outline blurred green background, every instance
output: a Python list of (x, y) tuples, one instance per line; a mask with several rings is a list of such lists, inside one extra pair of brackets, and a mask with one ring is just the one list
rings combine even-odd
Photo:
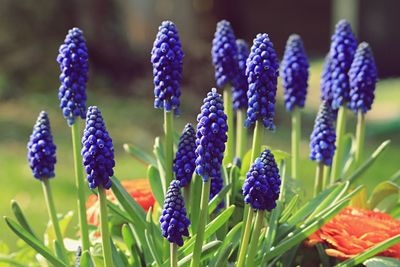
[[(301, 175), (302, 181), (311, 192), (315, 164), (308, 160), (308, 141), (319, 102), (319, 81), (323, 57), (328, 50), (331, 31), (339, 18), (346, 18), (351, 22), (359, 40), (370, 42), (374, 50), (381, 79), (378, 84), (373, 109), (368, 115), (366, 152), (370, 152), (386, 139), (392, 139), (392, 144), (382, 157), (366, 175), (369, 190), (380, 181), (386, 179), (399, 169), (398, 158), (400, 151), (400, 83), (399, 52), (391, 47), (400, 47), (400, 34), (392, 33), (400, 18), (391, 13), (400, 5), (395, 1), (328, 1), (308, 0), (301, 3), (294, 1), (254, 1), (250, 4), (245, 1), (201, 1), (145, 0), (115, 1), (107, 0), (75, 1), (24, 1), (0, 0), (0, 189), (0, 216), (11, 216), (10, 199), (17, 199), (37, 232), (43, 232), (48, 218), (39, 182), (33, 178), (26, 160), (26, 144), (37, 116), (42, 109), (49, 113), (57, 149), (56, 177), (52, 182), (57, 208), (60, 213), (76, 209), (70, 131), (58, 107), (59, 70), (55, 59), (59, 48), (69, 27), (78, 26), (83, 30), (88, 42), (90, 61), (90, 80), (88, 86), (88, 105), (98, 105), (102, 111), (116, 150), (116, 176), (123, 180), (144, 177), (147, 169), (124, 152), (121, 146), (127, 141), (151, 153), (154, 138), (162, 133), (162, 111), (153, 109), (153, 92), (150, 52), (157, 28), (163, 19), (173, 20), (179, 28), (185, 56), (182, 89), (182, 115), (176, 119), (175, 128), (179, 133), (186, 122), (194, 123), (201, 104), (201, 100), (214, 84), (210, 53), (211, 43), (217, 20), (226, 19), (231, 21), (237, 37), (246, 39), (249, 43), (258, 32), (269, 32), (281, 59), (287, 37), (294, 31), (302, 35), (311, 63), (309, 89), (303, 123)], [(290, 147), (290, 119), (283, 106), (282, 88), (279, 88), (276, 120), (277, 132), (266, 134), (265, 143), (273, 147), (288, 151)], [(0, 220), (0, 240), (15, 248), (16, 238)], [(348, 131), (355, 131), (355, 117), (349, 113)], [(70, 233), (74, 233), (76, 229), (70, 229)]]

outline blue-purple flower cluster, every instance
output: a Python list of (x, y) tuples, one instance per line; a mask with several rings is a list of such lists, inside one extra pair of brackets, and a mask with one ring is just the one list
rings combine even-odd
[(330, 67), (331, 78), (330, 82), (332, 97), (332, 108), (337, 109), (346, 103), (350, 100), (350, 89), (348, 73), (353, 60), (357, 45), (357, 42), (355, 37), (348, 22), (344, 20), (340, 20), (336, 26), (335, 32), (331, 39), (330, 56)]
[(88, 78), (88, 52), (83, 34), (81, 30), (77, 28), (72, 28), (68, 33), (62, 45), (60, 46), (57, 61), (59, 64), (61, 72), (60, 79), (61, 84), (59, 88), (58, 97), (60, 101), (60, 107), (62, 110), (63, 116), (67, 119), (68, 125), (74, 124), (76, 116), (84, 119), (86, 114), (86, 86)]
[(254, 124), (259, 119), (267, 129), (274, 130), (275, 126), (274, 121), (277, 84), (277, 80), (279, 73), (279, 68), (277, 56), (272, 43), (267, 34), (258, 34), (254, 40), (251, 51), (246, 63), (246, 75), (248, 78), (248, 85), (249, 85), (247, 94), (248, 98), (248, 103), (247, 118), (244, 126), (249, 127)]
[(39, 115), (35, 124), (27, 146), (28, 152), (28, 161), (34, 177), (41, 180), (41, 179), (50, 178), (55, 177), (54, 168), (56, 161), (56, 149), (51, 132), (50, 123), (48, 116), (46, 112), (42, 111)]
[(82, 139), (82, 147), (81, 154), (83, 158), (83, 164), (85, 167), (90, 188), (93, 189), (100, 185), (106, 189), (110, 188), (112, 184), (110, 177), (114, 174), (113, 169), (115, 165), (114, 156), (114, 149), (111, 137), (109, 135), (104, 123), (102, 115), (99, 109), (95, 106), (88, 107), (86, 118), (86, 124)]
[(225, 149), (225, 143), (227, 140), (227, 132), (228, 128), (227, 123), (227, 117), (224, 111), (223, 101), (221, 95), (217, 93), (216, 89), (214, 87), (207, 95), (203, 102), (200, 113), (197, 118), (198, 123), (197, 127), (196, 140), (197, 149), (196, 147), (196, 173), (202, 177), (204, 181), (208, 181), (209, 178), (221, 177), (221, 166)]
[(333, 96), (332, 97), (331, 86), (331, 80), (330, 65), (331, 65), (330, 61), (330, 57), (329, 53), (328, 53), (325, 58), (322, 70), (320, 82), (321, 94), (321, 100), (323, 101), (327, 101), (328, 104), (331, 105)]
[(335, 143), (336, 137), (335, 128), (333, 124), (332, 111), (331, 107), (327, 101), (323, 101), (320, 106), (318, 114), (316, 118), (313, 131), (311, 135), (310, 142), (310, 159), (314, 161), (321, 162), (325, 165), (330, 166), (336, 149)]
[(245, 203), (250, 204), (251, 208), (257, 210), (266, 210), (270, 211), (276, 207), (276, 200), (279, 198), (281, 181), (278, 168), (273, 155), (270, 150), (266, 149), (261, 154), (253, 163), (247, 175), (242, 188)]
[(245, 73), (246, 69), (246, 61), (248, 57), (249, 53), (249, 48), (247, 44), (244, 40), (240, 39), (236, 41), (237, 47), (238, 72), (235, 85), (232, 89), (232, 93), (233, 109), (237, 110), (241, 109), (246, 110), (248, 106), (247, 93), (248, 87), (247, 78)]
[(196, 156), (195, 152), (196, 148), (196, 134), (195, 130), (191, 124), (187, 124), (183, 130), (182, 134), (181, 134), (176, 154), (173, 165), (173, 171), (174, 169), (176, 180), (180, 181), (180, 185), (183, 187), (187, 186), (190, 182), (192, 178), (193, 173), (196, 167), (195, 160), (196, 160)]
[(218, 22), (216, 30), (212, 44), (212, 60), (215, 70), (215, 76), (216, 84), (218, 88), (222, 88), (229, 83), (233, 86), (235, 86), (238, 73), (237, 49), (236, 42), (236, 38), (233, 30), (230, 23), (225, 20), (221, 20), (223, 21)]
[(368, 43), (364, 42), (358, 46), (355, 57), (353, 61), (349, 72), (350, 84), (350, 98), (349, 107), (355, 114), (359, 111), (365, 113), (370, 110), (374, 99), (374, 94), (376, 83), (378, 79), (378, 76), (374, 58), (372, 51)]
[(182, 76), (183, 53), (178, 33), (177, 27), (170, 21), (163, 21), (160, 27), (152, 48), (151, 55), (151, 62), (153, 66), (154, 87), (154, 92), (155, 98), (154, 103), (154, 107), (160, 109), (164, 109), (167, 111), (173, 110), (176, 115), (179, 114), (180, 99), (179, 98), (181, 94), (180, 89), (180, 84)]
[(307, 92), (309, 71), (308, 73), (309, 64), (304, 48), (303, 43), (299, 35), (293, 33), (289, 38), (287, 42), (283, 59), (281, 65), (281, 69), (282, 83), (284, 91), (285, 106), (288, 111), (293, 111), (294, 107), (304, 108)]
[(188, 228), (190, 224), (190, 220), (187, 218), (184, 200), (181, 194), (180, 189), (180, 182), (176, 180), (173, 180), (170, 185), (167, 192), (164, 202), (164, 208), (162, 214), (160, 218), (160, 223), (162, 234), (170, 243), (174, 243), (179, 246), (183, 246), (183, 236), (189, 237)]

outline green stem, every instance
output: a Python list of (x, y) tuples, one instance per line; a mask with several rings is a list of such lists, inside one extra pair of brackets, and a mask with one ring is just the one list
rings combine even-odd
[(284, 203), (285, 202), (286, 192), (286, 163), (284, 159), (282, 159), (280, 166), (281, 181), (280, 190), (279, 200)]
[(328, 187), (329, 183), (329, 179), (331, 172), (331, 166), (328, 166), (328, 165), (324, 167), (323, 179), (323, 183), (322, 188), (325, 189)]
[(337, 118), (336, 129), (336, 151), (334, 156), (332, 168), (331, 173), (331, 184), (332, 184), (338, 179), (341, 174), (341, 169), (343, 153), (343, 139), (345, 134), (346, 128), (346, 103), (344, 103), (339, 109)]
[(82, 161), (80, 152), (81, 148), (80, 142), (79, 119), (77, 118), (75, 122), (71, 127), (72, 139), (73, 150), (74, 160), (75, 180), (78, 194), (78, 214), (81, 234), (82, 244), (82, 251), (89, 250), (90, 245), (88, 227), (87, 219), (86, 214), (86, 198), (84, 190), (84, 181), (82, 165)]
[(323, 162), (318, 162), (316, 168), (316, 172), (314, 188), (314, 196), (318, 195), (322, 190), (323, 186), (323, 180), (324, 170), (324, 166)]
[(253, 209), (249, 208), (248, 207), (248, 212), (246, 221), (245, 223), (245, 227), (243, 236), (241, 240), (240, 248), (237, 262), (236, 267), (240, 267), (244, 266), (245, 256), (246, 258), (246, 253), (248, 245), (248, 242), (250, 238), (251, 228), (252, 228), (252, 224), (254, 213)]
[(64, 261), (67, 261), (67, 251), (66, 251), (58, 219), (54, 203), (51, 187), (48, 179), (43, 177), (42, 181), (42, 185), (46, 203), (48, 211), (53, 227), (56, 238), (61, 248), (61, 251), (63, 255)]
[(104, 262), (104, 266), (107, 267), (113, 267), (112, 258), (111, 242), (108, 226), (107, 204), (107, 200), (105, 190), (101, 185), (99, 186), (98, 187), (98, 195), (100, 203), (100, 221), (101, 233), (102, 243)]
[(164, 187), (165, 192), (166, 192), (170, 184), (170, 183), (173, 179), (173, 156), (174, 158), (173, 151), (173, 112), (171, 111), (166, 111), (164, 108), (164, 122), (165, 144), (165, 189)]
[(178, 267), (177, 254), (177, 245), (174, 243), (170, 243), (170, 266), (173, 267)]
[(227, 136), (228, 138), (226, 144), (226, 149), (224, 159), (223, 161), (225, 166), (229, 165), (228, 164), (233, 162), (235, 141), (234, 136), (234, 119), (233, 115), (232, 98), (232, 92), (230, 87), (226, 86), (223, 91), (224, 110), (227, 116), (227, 121), (228, 129)]
[(258, 209), (257, 214), (255, 221), (254, 230), (253, 229), (252, 237), (250, 243), (247, 257), (246, 264), (245, 266), (250, 267), (254, 266), (255, 262), (255, 257), (257, 253), (258, 249), (258, 242), (263, 224), (264, 219), (265, 215), (265, 211), (263, 210), (259, 210)]
[(241, 109), (237, 111), (237, 141), (236, 139), (237, 147), (237, 157), (238, 157), (243, 160), (243, 158), (246, 152), (247, 145), (248, 133), (247, 128), (244, 127), (244, 123), (246, 116), (246, 110)]
[(256, 121), (254, 131), (252, 147), (251, 158), (251, 165), (257, 157), (261, 154), (261, 148), (263, 136), (264, 128), (261, 121)]
[(203, 184), (201, 198), (200, 213), (195, 243), (193, 251), (193, 255), (190, 267), (198, 267), (200, 264), (201, 255), (204, 236), (205, 226), (207, 221), (208, 213), (208, 203), (210, 192), (210, 188), (211, 176), (207, 181), (203, 182)]
[(355, 167), (358, 167), (361, 163), (364, 148), (365, 136), (365, 114), (360, 111), (358, 111), (357, 118), (356, 137), (356, 141), (355, 160)]
[(300, 109), (296, 107), (292, 112), (292, 122), (291, 143), (292, 163), (291, 174), (292, 178), (296, 179), (299, 178), (299, 167), (300, 151), (301, 129), (301, 118)]

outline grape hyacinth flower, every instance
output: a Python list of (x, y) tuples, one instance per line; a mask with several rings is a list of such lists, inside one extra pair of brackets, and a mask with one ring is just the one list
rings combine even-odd
[(311, 135), (310, 142), (310, 159), (319, 163), (321, 162), (325, 165), (330, 166), (332, 163), (333, 156), (335, 152), (335, 142), (336, 138), (335, 129), (333, 123), (332, 114), (332, 110), (327, 101), (323, 101), (320, 106), (318, 114), (316, 118), (313, 131)]
[(255, 210), (266, 210), (270, 211), (276, 207), (276, 200), (278, 199), (280, 192), (280, 187), (281, 181), (278, 168), (271, 150), (266, 149), (261, 154), (254, 162), (246, 176), (246, 178), (242, 188), (245, 203), (250, 204), (251, 208)]
[(332, 94), (332, 108), (335, 110), (351, 99), (349, 93), (350, 89), (348, 72), (352, 63), (357, 46), (357, 42), (350, 25), (347, 21), (342, 20), (337, 23), (334, 35), (331, 37), (330, 56), (331, 90)]
[(281, 65), (282, 84), (284, 89), (285, 106), (288, 111), (292, 111), (296, 107), (303, 108), (305, 103), (307, 93), (308, 81), (309, 72), (308, 71), (309, 65), (307, 57), (304, 50), (303, 43), (300, 36), (296, 34), (292, 34), (289, 38), (287, 42), (283, 59)]
[(364, 42), (358, 46), (353, 62), (349, 71), (350, 85), (350, 98), (349, 107), (355, 114), (359, 111), (365, 113), (370, 110), (374, 99), (374, 94), (376, 83), (378, 79), (377, 71), (372, 51), (368, 43)]
[(237, 49), (238, 72), (236, 81), (235, 85), (232, 89), (232, 93), (233, 109), (236, 110), (243, 109), (247, 109), (248, 100), (247, 99), (247, 93), (248, 87), (247, 78), (245, 73), (246, 69), (246, 61), (248, 57), (249, 53), (249, 47), (245, 40), (240, 39), (236, 41)]
[(28, 153), (28, 159), (30, 167), (35, 178), (40, 180), (55, 177), (54, 167), (56, 162), (56, 146), (53, 141), (53, 138), (51, 133), (50, 122), (47, 114), (45, 111), (41, 111), (33, 128), (33, 131), (30, 137), (29, 141), (27, 145)]
[(215, 76), (216, 84), (218, 88), (222, 88), (229, 83), (233, 86), (237, 85), (236, 84), (236, 78), (238, 74), (238, 64), (236, 38), (233, 31), (230, 22), (223, 20), (218, 22), (217, 27), (212, 44), (212, 61), (215, 68)]
[(270, 130), (274, 130), (275, 126), (273, 120), (275, 113), (275, 108), (277, 84), (277, 80), (279, 73), (278, 61), (277, 56), (269, 37), (268, 34), (258, 34), (254, 40), (251, 51), (246, 63), (246, 74), (249, 86), (247, 94), (248, 98), (248, 103), (247, 118), (245, 123), (245, 127), (249, 127), (259, 120), (263, 123), (264, 127)]
[(197, 118), (198, 123), (196, 137), (196, 146), (197, 144), (196, 153), (197, 157), (195, 162), (196, 164), (196, 173), (202, 177), (204, 181), (208, 181), (209, 178), (221, 177), (221, 166), (225, 148), (225, 142), (227, 141), (227, 137), (226, 133), (228, 129), (227, 124), (227, 117), (224, 112), (223, 102), (220, 93), (219, 95), (214, 87), (207, 95), (203, 102), (200, 113)]
[(164, 109), (167, 111), (173, 110), (177, 116), (179, 113), (180, 100), (179, 98), (181, 94), (180, 89), (180, 84), (182, 77), (183, 52), (177, 28), (173, 22), (169, 21), (163, 21), (159, 28), (151, 53), (151, 62), (153, 66), (154, 86), (154, 95), (155, 93), (154, 107), (160, 109)]
[(186, 124), (180, 137), (179, 143), (174, 162), (174, 166), (173, 166), (176, 178), (176, 180), (180, 181), (180, 187), (186, 187), (191, 181), (193, 173), (196, 167), (195, 163), (196, 157), (195, 151), (196, 149), (196, 134), (195, 130), (191, 124)]
[(330, 64), (331, 66), (330, 54), (328, 53), (325, 57), (320, 80), (321, 96), (322, 97), (320, 97), (322, 101), (327, 101), (328, 104), (331, 105), (333, 96), (332, 97), (331, 86), (331, 79)]
[(94, 189), (100, 185), (106, 189), (110, 188), (112, 184), (110, 178), (113, 174), (113, 167), (115, 166), (114, 155), (114, 150), (112, 140), (105, 126), (101, 112), (95, 105), (88, 108), (86, 119), (86, 124), (82, 140), (82, 149), (81, 154), (83, 158), (83, 164), (85, 167), (90, 188)]
[(162, 214), (160, 218), (160, 222), (162, 234), (170, 243), (174, 243), (178, 245), (178, 246), (182, 246), (184, 242), (182, 237), (184, 236), (188, 237), (189, 235), (188, 228), (190, 224), (190, 220), (187, 218), (184, 200), (181, 194), (180, 189), (180, 181), (173, 180), (170, 185), (167, 192), (164, 202), (164, 208)]
[(60, 46), (57, 61), (59, 64), (61, 72), (60, 79), (61, 84), (59, 88), (58, 96), (63, 115), (67, 120), (68, 125), (70, 126), (74, 124), (76, 117), (80, 117), (84, 120), (86, 113), (86, 86), (88, 78), (88, 52), (82, 31), (78, 28), (71, 28), (68, 32), (63, 44)]

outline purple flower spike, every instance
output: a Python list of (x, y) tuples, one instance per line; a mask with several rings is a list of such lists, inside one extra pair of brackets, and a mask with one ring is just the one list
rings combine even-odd
[(236, 110), (242, 109), (246, 110), (248, 106), (247, 93), (248, 87), (247, 78), (245, 73), (246, 69), (246, 61), (248, 57), (249, 53), (249, 48), (247, 43), (244, 40), (240, 39), (236, 41), (237, 47), (237, 52), (238, 68), (239, 68), (235, 86), (232, 89), (233, 108)]
[(187, 186), (190, 182), (194, 171), (196, 166), (195, 163), (196, 156), (195, 152), (196, 148), (196, 132), (191, 124), (187, 124), (184, 129), (180, 137), (178, 148), (176, 155), (174, 160), (173, 167), (175, 174), (177, 180), (180, 181), (180, 185), (183, 187)]

